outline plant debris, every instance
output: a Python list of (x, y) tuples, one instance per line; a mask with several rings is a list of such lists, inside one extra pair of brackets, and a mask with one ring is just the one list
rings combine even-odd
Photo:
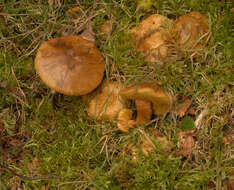
[(181, 131), (183, 132), (179, 132), (178, 135), (179, 140), (178, 142), (178, 146), (180, 149), (180, 151), (176, 153), (176, 156), (181, 156), (188, 157), (192, 154), (193, 150), (193, 149), (195, 146), (195, 141), (194, 136), (195, 138), (196, 133), (193, 132), (195, 131)]

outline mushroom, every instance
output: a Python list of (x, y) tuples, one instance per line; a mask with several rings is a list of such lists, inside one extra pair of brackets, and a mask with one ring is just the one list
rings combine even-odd
[(171, 25), (171, 20), (168, 19), (168, 18), (158, 14), (153, 14), (141, 22), (138, 26), (131, 29), (130, 33), (132, 33), (136, 44), (137, 50), (143, 53), (143, 55), (146, 61), (153, 62), (163, 63), (165, 58), (167, 57), (169, 51), (167, 41), (169, 33), (169, 29)]
[(52, 89), (60, 93), (67, 95), (83, 95), (88, 93), (92, 91), (101, 83), (104, 73), (105, 66), (104, 61), (101, 54), (92, 42), (86, 40), (79, 36), (66, 36), (53, 39), (46, 42), (41, 45), (36, 55), (35, 62), (35, 67), (36, 71), (44, 83)]
[(134, 128), (136, 123), (134, 120), (130, 120), (132, 119), (132, 114), (133, 114), (132, 110), (128, 109), (123, 109), (119, 112), (118, 116), (117, 127), (123, 132), (129, 132), (127, 131), (131, 128)]
[(149, 121), (150, 121), (152, 114), (151, 102), (144, 100), (137, 99), (135, 102), (136, 106), (137, 114), (136, 122), (140, 124), (144, 124)]
[(167, 17), (157, 14), (153, 14), (142, 21), (139, 25), (135, 27), (130, 30), (130, 33), (133, 34), (134, 39), (139, 43), (142, 39), (143, 40), (148, 37), (152, 34), (159, 31), (169, 27), (171, 22)]
[(170, 110), (172, 103), (172, 101), (169, 95), (162, 90), (158, 85), (152, 82), (146, 82), (138, 85), (134, 85), (126, 88), (121, 91), (120, 94), (123, 98), (133, 100), (145, 100), (151, 102), (153, 106), (153, 111), (155, 115), (162, 115), (166, 113)]
[(192, 50), (201, 50), (204, 46), (207, 41), (208, 37), (209, 30), (208, 21), (205, 16), (198, 12), (191, 12), (191, 13), (184, 15), (180, 17), (174, 22), (173, 27), (171, 30), (171, 35), (175, 42), (178, 46), (186, 51), (188, 51), (192, 52)]
[(122, 84), (117, 82), (108, 82), (105, 80), (102, 85), (99, 92), (96, 93), (91, 99), (88, 104), (88, 110), (87, 110), (90, 117), (95, 118), (98, 120), (103, 120), (105, 119), (112, 120), (116, 118), (120, 110), (123, 109), (124, 100), (119, 96), (119, 92), (121, 87), (122, 87)]

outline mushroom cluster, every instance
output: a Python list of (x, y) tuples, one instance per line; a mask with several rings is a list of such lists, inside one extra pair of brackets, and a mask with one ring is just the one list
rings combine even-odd
[[(90, 117), (99, 121), (106, 120), (114, 121), (117, 117), (117, 126), (120, 131), (127, 132), (138, 125), (147, 124), (151, 119), (153, 115), (164, 115), (169, 112), (172, 106), (172, 97), (154, 82), (145, 82), (124, 88), (122, 83), (107, 80), (103, 80), (105, 68), (104, 59), (99, 51), (92, 42), (80, 36), (64, 36), (55, 38), (43, 43), (40, 47), (35, 58), (35, 68), (42, 81), (48, 86), (55, 91), (66, 95), (79, 96), (83, 96), (84, 103), (87, 105), (87, 112)], [(130, 32), (133, 36), (137, 50), (141, 52), (146, 61), (151, 62), (155, 62), (161, 64), (175, 55), (176, 60), (180, 50), (190, 55), (195, 53), (204, 47), (208, 39), (209, 29), (207, 19), (201, 14), (197, 12), (192, 13), (184, 15), (173, 21), (164, 16), (157, 14), (152, 15), (144, 20), (137, 26), (132, 28)], [(152, 148), (151, 144), (144, 135), (141, 142), (143, 154), (148, 155)], [(134, 119), (134, 112), (126, 106), (128, 101), (134, 101), (136, 110), (136, 119)], [(167, 144), (166, 139), (158, 134), (154, 136), (163, 144)], [(109, 31), (109, 23), (106, 23), (108, 27), (103, 29), (104, 33)]]
[[(91, 118), (99, 120), (113, 120), (118, 116), (118, 127), (121, 131), (126, 132), (137, 124), (144, 124), (150, 121), (153, 112), (156, 115), (161, 115), (167, 113), (171, 106), (171, 98), (159, 86), (152, 82), (143, 83), (125, 88), (124, 89), (122, 83), (104, 80), (102, 83), (104, 72), (104, 61), (101, 54), (92, 42), (86, 40), (79, 36), (65, 36), (52, 39), (42, 44), (37, 52), (35, 60), (35, 68), (37, 73), (45, 84), (55, 91), (66, 95), (83, 96), (83, 100), (87, 105), (87, 112)], [(125, 105), (128, 100), (134, 100), (136, 105), (137, 115), (136, 121), (132, 120), (133, 110), (125, 109)]]
[(194, 12), (187, 14), (180, 17), (177, 20), (173, 21), (164, 16), (158, 14), (154, 14), (145, 19), (137, 26), (131, 29), (130, 32), (133, 36), (137, 50), (142, 53), (145, 60), (151, 62), (161, 65), (166, 62), (172, 60), (176, 60), (180, 58), (185, 55), (194, 55), (198, 53), (205, 45), (208, 39), (209, 34), (209, 30), (208, 21), (205, 16), (198, 12)]

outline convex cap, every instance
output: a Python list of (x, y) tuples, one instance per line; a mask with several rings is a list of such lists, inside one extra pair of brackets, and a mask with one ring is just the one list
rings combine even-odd
[(143, 100), (151, 102), (153, 106), (153, 111), (155, 115), (162, 115), (166, 113), (170, 110), (172, 103), (172, 101), (169, 95), (162, 90), (158, 85), (152, 82), (146, 82), (138, 85), (134, 85), (126, 88), (124, 89), (120, 92), (120, 96), (121, 96), (124, 98), (132, 100)]
[(41, 45), (37, 53), (35, 60), (35, 67), (36, 71), (42, 80), (47, 86), (56, 91), (63, 94), (70, 95), (83, 95), (88, 93), (95, 89), (101, 82), (103, 77), (105, 68), (104, 61), (101, 54), (98, 50), (93, 43), (78, 36), (65, 36), (53, 39), (46, 42)]

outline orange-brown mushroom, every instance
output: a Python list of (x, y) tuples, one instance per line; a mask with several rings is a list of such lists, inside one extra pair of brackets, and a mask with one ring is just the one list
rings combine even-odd
[(129, 132), (127, 131), (131, 128), (134, 128), (136, 123), (133, 119), (132, 121), (132, 114), (133, 114), (132, 110), (128, 109), (123, 109), (119, 112), (118, 116), (117, 127), (123, 132)]
[(172, 37), (177, 45), (181, 48), (189, 53), (189, 52), (193, 52), (195, 50), (200, 50), (203, 48), (207, 41), (209, 32), (209, 28), (208, 21), (205, 16), (198, 12), (192, 12), (190, 13), (182, 16), (177, 19), (174, 23), (171, 32)]
[(52, 89), (60, 93), (68, 95), (83, 95), (88, 93), (92, 91), (101, 83), (104, 73), (105, 66), (104, 65), (104, 61), (101, 54), (92, 42), (86, 40), (79, 36), (65, 36), (53, 39), (46, 42), (41, 45), (37, 53), (35, 60), (35, 67), (36, 71), (44, 83)]
[(91, 96), (91, 100), (89, 101), (87, 110), (90, 117), (94, 118), (98, 120), (106, 120), (104, 119), (110, 120), (114, 120), (117, 116), (120, 110), (123, 109), (124, 101), (119, 95), (119, 92), (122, 86), (122, 84), (117, 82), (108, 82), (105, 80), (102, 84), (102, 85), (99, 92), (97, 92), (95, 96)]
[(153, 14), (141, 22), (138, 26), (131, 29), (130, 33), (132, 33), (135, 41), (136, 45), (138, 51), (142, 52), (145, 60), (151, 62), (156, 62), (160, 64), (162, 64), (164, 60), (168, 55), (168, 46), (167, 41), (169, 33), (169, 29), (171, 25), (171, 21), (166, 17), (158, 14)]
[(162, 90), (158, 85), (152, 82), (145, 82), (147, 83), (142, 83), (138, 85), (134, 85), (126, 88), (121, 91), (120, 94), (123, 98), (133, 100), (144, 100), (149, 101), (151, 102), (153, 106), (153, 110), (155, 115), (162, 115), (166, 113), (170, 110), (172, 103), (172, 101), (169, 95)]

